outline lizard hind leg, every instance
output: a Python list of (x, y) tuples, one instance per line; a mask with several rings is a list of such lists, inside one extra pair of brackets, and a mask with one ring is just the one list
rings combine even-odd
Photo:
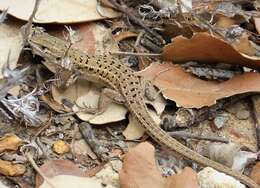
[(150, 82), (146, 82), (145, 85), (144, 93), (146, 98), (150, 101), (153, 101), (157, 99), (158, 97), (165, 89), (158, 89), (160, 90), (156, 89), (156, 87)]
[(125, 101), (124, 97), (121, 94), (114, 90), (107, 88), (103, 88), (105, 89), (102, 89), (98, 102), (98, 107), (96, 108), (90, 107), (86, 105), (85, 104), (84, 112), (91, 113), (89, 114), (94, 114), (94, 116), (93, 118), (101, 114), (106, 111), (106, 110), (111, 102), (115, 102), (119, 104), (123, 104)]

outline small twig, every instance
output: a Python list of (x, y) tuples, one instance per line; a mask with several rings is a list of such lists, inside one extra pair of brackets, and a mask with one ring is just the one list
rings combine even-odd
[(24, 153), (24, 154), (28, 160), (31, 164), (32, 166), (39, 175), (42, 176), (42, 177), (50, 187), (55, 188), (55, 187), (51, 182), (47, 176), (45, 176), (45, 175), (37, 165), (34, 160), (32, 156), (29, 152), (28, 152)]
[(226, 40), (224, 33), (223, 33), (215, 28), (214, 27), (214, 26), (209, 23), (201, 17), (195, 13), (192, 9), (183, 3), (182, 0), (178, 0), (178, 2), (179, 4), (190, 12), (192, 16), (205, 25), (212, 31), (217, 34), (225, 40)]
[(80, 124), (79, 125), (79, 129), (83, 137), (83, 138), (89, 145), (93, 150), (96, 155), (103, 161), (107, 161), (108, 159), (108, 155), (107, 157), (106, 152), (108, 152), (108, 150), (102, 146), (98, 139), (97, 140), (92, 129), (89, 123), (85, 122), (84, 122)]
[(40, 0), (36, 0), (35, 2), (33, 11), (29, 18), (27, 23), (23, 26), (22, 31), (23, 29), (23, 38), (25, 42), (27, 40), (30, 33), (32, 27), (33, 19), (34, 19), (40, 3)]
[(259, 151), (260, 147), (260, 125), (258, 120), (258, 116), (259, 116), (257, 112), (255, 106), (254, 101), (251, 96), (250, 98), (249, 96), (249, 100), (250, 106), (249, 104), (250, 108), (250, 111), (252, 115), (253, 122), (255, 127), (256, 135), (256, 139), (257, 151)]
[(4, 22), (5, 21), (7, 17), (8, 9), (6, 9), (2, 10), (2, 13), (0, 15), (0, 24)]
[(141, 31), (138, 35), (136, 41), (135, 40), (135, 45), (133, 46), (137, 47), (140, 43), (140, 41), (144, 34), (144, 31)]
[(39, 129), (35, 134), (33, 137), (35, 138), (39, 136), (42, 132), (50, 126), (53, 118), (52, 117), (52, 113), (51, 113), (48, 121), (47, 122), (43, 122), (46, 124), (39, 128)]
[(181, 6), (181, 2), (182, 4), (181, 0), (177, 0), (178, 9), (180, 14), (189, 28), (194, 34), (194, 30), (191, 26), (191, 25), (187, 19), (183, 14), (182, 7)]
[(163, 55), (160, 53), (142, 53), (128, 52), (117, 51), (115, 52), (110, 52), (111, 54), (116, 55), (126, 55), (141, 56), (151, 56), (156, 57), (160, 57)]
[(189, 133), (182, 131), (177, 131), (175, 132), (169, 132), (170, 136), (175, 137), (188, 138), (200, 140), (205, 140), (215, 142), (228, 143), (230, 142), (226, 139), (218, 137), (202, 136), (197, 135), (193, 135)]
[(136, 24), (140, 26), (146, 31), (150, 34), (155, 37), (162, 43), (164, 42), (162, 41), (164, 41), (162, 37), (153, 31), (143, 23), (143, 22), (130, 12), (129, 12), (127, 8), (124, 8), (114, 0), (109, 0), (110, 3), (119, 11), (127, 15), (129, 19), (135, 23)]

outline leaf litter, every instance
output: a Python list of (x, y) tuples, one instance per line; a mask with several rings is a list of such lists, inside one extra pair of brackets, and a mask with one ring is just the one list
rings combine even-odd
[[(209, 1), (201, 8), (197, 2), (186, 1), (173, 4), (167, 1), (149, 2), (136, 2), (94, 1), (41, 2), (33, 22), (43, 24), (47, 32), (71, 42), (72, 46), (81, 49), (89, 54), (111, 54), (120, 58), (122, 62), (135, 70), (145, 69), (136, 73), (145, 79), (151, 80), (157, 87), (159, 96), (155, 101), (146, 100), (150, 115), (159, 126), (165, 127), (170, 134), (204, 156), (207, 151), (206, 146), (210, 147), (208, 157), (238, 170), (246, 172), (250, 171), (250, 162), (256, 163), (250, 175), (257, 183), (259, 170), (257, 160), (259, 148), (258, 113), (259, 102), (256, 98), (259, 91), (259, 41), (258, 36), (259, 28), (258, 19), (259, 15), (257, 3), (242, 4), (238, 2), (223, 3)], [(84, 107), (97, 107), (102, 87), (87, 81), (60, 69), (47, 62), (42, 62), (39, 57), (32, 57), (28, 48), (22, 54), (22, 41), (19, 28), (30, 15), (35, 1), (26, 1), (22, 3), (11, 1), (1, 1), (0, 6), (0, 33), (3, 37), (1, 66), (4, 70), (1, 79), (1, 88), (0, 109), (6, 119), (3, 130), (10, 135), (11, 140), (6, 136), (1, 139), (0, 144), (5, 152), (0, 158), (4, 160), (0, 165), (6, 171), (1, 173), (12, 177), (12, 183), (21, 185), (27, 183), (18, 175), (22, 174), (29, 179), (29, 185), (53, 187), (78, 186), (102, 187), (104, 184), (108, 187), (182, 187), (203, 187), (228, 185), (238, 187), (244, 187), (238, 181), (207, 167), (198, 173), (190, 169), (180, 157), (170, 154), (156, 145), (156, 153), (160, 153), (160, 163), (155, 163), (158, 157), (154, 158), (154, 148), (147, 143), (136, 144), (141, 141), (150, 140), (132, 114), (122, 105), (111, 103), (104, 113), (97, 116), (84, 112)], [(220, 143), (221, 147), (213, 147), (214, 143), (229, 137), (229, 144)], [(38, 64), (28, 68), (29, 72), (23, 71), (23, 65), (33, 62)], [(88, 129), (79, 130), (79, 124), (89, 122)], [(169, 165), (165, 170), (159, 170), (161, 162)], [(30, 166), (37, 171), (37, 178), (33, 180), (34, 174)], [(172, 162), (170, 158), (176, 159), (184, 163)], [(28, 162), (32, 165), (24, 167), (24, 161)], [(6, 61), (10, 61), (10, 67), (5, 67)], [(159, 56), (164, 62), (156, 63)], [(114, 158), (118, 160), (108, 162), (105, 160)], [(221, 114), (225, 114), (225, 122), (221, 118)], [(47, 69), (38, 66), (41, 62)], [(168, 117), (168, 126), (163, 125)], [(220, 119), (221, 127), (216, 125)], [(167, 160), (161, 158), (165, 154)], [(246, 105), (242, 109), (241, 104)], [(91, 174), (91, 178), (85, 174)]]

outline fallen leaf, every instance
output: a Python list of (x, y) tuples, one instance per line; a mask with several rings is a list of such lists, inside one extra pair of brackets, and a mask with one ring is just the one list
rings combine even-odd
[[(102, 8), (102, 12), (103, 11), (107, 17), (101, 16), (97, 11), (97, 5), (98, 5), (96, 0), (66, 0), (62, 1), (56, 0), (50, 1), (41, 1), (37, 12), (35, 16), (33, 21), (36, 23), (76, 23), (80, 22), (100, 20), (110, 18), (114, 18), (119, 16), (119, 14), (113, 10), (109, 8)], [(35, 0), (15, 1), (17, 0), (2, 0), (0, 3), (0, 10), (8, 9), (8, 13), (17, 18), (28, 21), (28, 17), (29, 18), (34, 8)]]
[[(9, 64), (11, 69), (17, 68), (16, 67), (16, 65), (22, 49), (23, 47), (23, 41), (22, 36), (20, 31), (21, 23), (19, 23), (12, 21), (7, 21), (7, 22), (0, 24), (0, 39), (1, 37), (0, 44), (0, 70), (2, 70), (3, 66), (3, 65), (7, 64), (8, 60), (8, 54), (10, 54), (9, 59)], [(3, 78), (2, 71), (0, 71), (0, 79), (2, 79)]]
[(69, 144), (63, 141), (63, 140), (59, 140), (55, 142), (54, 141), (53, 147), (53, 151), (57, 153), (58, 154), (64, 154), (70, 151), (70, 149)]
[(253, 168), (250, 174), (250, 176), (252, 179), (253, 180), (258, 184), (260, 185), (260, 162), (256, 163), (256, 164)]
[[(103, 186), (102, 180), (99, 179), (95, 177), (90, 178), (88, 174), (94, 175), (91, 171), (95, 171), (95, 175), (97, 172), (96, 168), (91, 169), (86, 172), (84, 172), (79, 168), (72, 162), (68, 160), (52, 160), (47, 162), (39, 168), (42, 172), (55, 187), (56, 188), (66, 188), (75, 187), (79, 188), (92, 187), (102, 188)], [(43, 187), (49, 187), (39, 174), (37, 174), (36, 177), (35, 186), (36, 188)], [(113, 186), (109, 185), (108, 188), (114, 188)]]
[(208, 167), (206, 167), (198, 173), (198, 179), (200, 187), (200, 188), (219, 187), (228, 188), (226, 187), (235, 188), (246, 188), (246, 186), (242, 184), (237, 180), (233, 177), (217, 171), (215, 169)]
[(232, 167), (234, 160), (235, 156), (238, 155), (239, 151), (240, 151), (240, 147), (238, 144), (232, 143), (227, 144), (219, 143), (213, 143), (209, 145), (209, 158), (220, 163), (221, 164), (223, 164), (227, 166)]
[(197, 33), (190, 39), (180, 36), (173, 38), (171, 43), (165, 46), (163, 50), (163, 59), (166, 61), (174, 61), (174, 63), (185, 63), (189, 61), (195, 61), (210, 64), (219, 62), (220, 63), (224, 63), (236, 65), (238, 64), (244, 66), (252, 68), (260, 68), (260, 57), (250, 56), (240, 53), (236, 50), (231, 45), (226, 42), (207, 33)]
[[(145, 132), (145, 130), (140, 124), (135, 117), (134, 117), (130, 114), (129, 118), (129, 122), (126, 129), (123, 131), (123, 135), (125, 136), (127, 140), (133, 140), (141, 138), (144, 134)], [(150, 115), (153, 119), (157, 126), (158, 124), (158, 127), (161, 121), (160, 117), (155, 111), (148, 109), (148, 111)]]
[[(82, 188), (90, 187), (99, 188), (103, 188), (102, 181), (94, 177), (81, 177), (66, 175), (59, 175), (48, 179), (51, 184), (56, 186), (54, 187), (57, 188), (69, 188), (73, 187)], [(38, 188), (52, 188), (45, 180), (44, 183)]]
[(0, 181), (0, 187), (3, 188), (9, 188), (9, 185), (8, 187), (1, 182), (3, 181)]
[[(158, 88), (162, 89), (163, 94), (166, 99), (170, 99), (176, 102), (178, 106), (181, 106), (187, 108), (200, 108), (204, 106), (210, 106), (216, 103), (216, 100), (228, 97), (239, 94), (251, 92), (260, 92), (260, 86), (259, 82), (260, 78), (260, 73), (250, 72), (235, 76), (229, 80), (224, 82), (208, 81), (202, 80), (191, 75), (191, 74), (184, 72), (182, 68), (178, 65), (174, 65), (170, 63), (165, 63), (163, 64), (153, 64), (144, 70), (137, 73), (145, 78), (152, 81)], [(153, 78), (156, 77), (156, 79)]]
[(139, 123), (137, 119), (130, 114), (128, 120), (129, 118), (129, 122), (126, 129), (124, 130), (122, 134), (124, 135), (127, 140), (133, 140), (141, 138), (145, 132), (145, 130)]
[(169, 188), (197, 188), (199, 187), (197, 181), (197, 175), (193, 170), (193, 169), (189, 167), (185, 167), (181, 173), (177, 174), (167, 178), (168, 180), (170, 177), (170, 180), (166, 182), (169, 183), (164, 187)]
[[(74, 163), (68, 160), (52, 160), (48, 161), (41, 166), (40, 169), (47, 177), (52, 177), (60, 175), (70, 175), (83, 177), (85, 176), (84, 172), (77, 167)], [(43, 182), (43, 181), (42, 177), (38, 174), (36, 176), (35, 183), (35, 187), (38, 188)]]
[(23, 141), (20, 138), (13, 134), (10, 134), (6, 135), (4, 137), (0, 138), (0, 153), (2, 153), (4, 151), (8, 151), (13, 150), (11, 151), (16, 151), (20, 145), (21, 145)]
[(66, 88), (60, 88), (53, 86), (52, 89), (52, 95), (54, 100), (60, 104), (63, 104), (63, 101), (64, 99), (69, 100), (72, 102), (74, 102), (80, 97), (88, 93), (90, 89), (91, 83), (84, 79), (79, 79), (81, 78), (77, 79), (75, 83), (71, 85)]
[(0, 174), (7, 176), (18, 176), (24, 174), (26, 170), (26, 167), (24, 165), (20, 164), (14, 164), (8, 161), (0, 160)]
[[(81, 49), (88, 54), (96, 55), (94, 54), (101, 54), (108, 53), (112, 51), (118, 51), (119, 49), (117, 42), (115, 41), (111, 32), (111, 31), (106, 28), (106, 27), (96, 23), (82, 23), (72, 27), (77, 31), (79, 39), (76, 43), (71, 46), (74, 47)], [(63, 36), (63, 33), (60, 33), (60, 36)]]
[[(115, 102), (111, 102), (108, 107), (103, 113), (99, 115), (95, 115), (88, 113), (82, 112), (78, 112), (77, 115), (80, 119), (84, 121), (88, 121), (93, 124), (103, 124), (112, 122), (116, 122), (125, 119), (127, 111), (127, 109), (122, 105), (116, 104)], [(76, 102), (77, 106), (76, 104), (72, 109), (76, 112), (81, 109), (77, 108), (80, 107), (83, 109), (87, 107), (96, 108), (98, 107), (98, 102), (100, 95), (100, 89), (97, 88), (92, 85), (93, 86), (89, 92), (85, 95), (78, 98)]]
[(256, 29), (259, 35), (260, 31), (260, 18), (256, 17), (253, 18), (255, 25)]
[(140, 144), (134, 148), (130, 149), (128, 153), (125, 156), (122, 170), (121, 170), (119, 175), (120, 179), (120, 187), (124, 188), (137, 187), (161, 188), (168, 188), (172, 187), (177, 188), (197, 188), (198, 186), (196, 174), (192, 169), (188, 168), (184, 169), (179, 175), (173, 175), (166, 178), (162, 177), (161, 173), (157, 168), (155, 163), (154, 152), (154, 147), (150, 144), (146, 142)]
[(254, 153), (245, 151), (241, 151), (235, 156), (234, 161), (232, 167), (232, 169), (239, 171), (243, 171), (246, 166), (254, 160), (256, 161), (257, 159), (257, 153)]
[(149, 101), (151, 100), (146, 99), (145, 102), (146, 104), (150, 104), (155, 110), (157, 114), (157, 115), (161, 115), (162, 114), (164, 110), (166, 105), (167, 105), (167, 101), (160, 95), (158, 95), (155, 100)]

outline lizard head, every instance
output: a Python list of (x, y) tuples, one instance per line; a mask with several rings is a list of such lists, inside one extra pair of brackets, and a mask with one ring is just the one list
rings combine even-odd
[(38, 55), (43, 57), (48, 58), (51, 60), (55, 59), (59, 59), (63, 58), (66, 54), (67, 50), (69, 49), (70, 45), (69, 43), (57, 38), (50, 35), (45, 32), (44, 33), (44, 29), (39, 27), (35, 27), (33, 28), (32, 28), (31, 32), (28, 38), (28, 42), (32, 50), (33, 54)]

